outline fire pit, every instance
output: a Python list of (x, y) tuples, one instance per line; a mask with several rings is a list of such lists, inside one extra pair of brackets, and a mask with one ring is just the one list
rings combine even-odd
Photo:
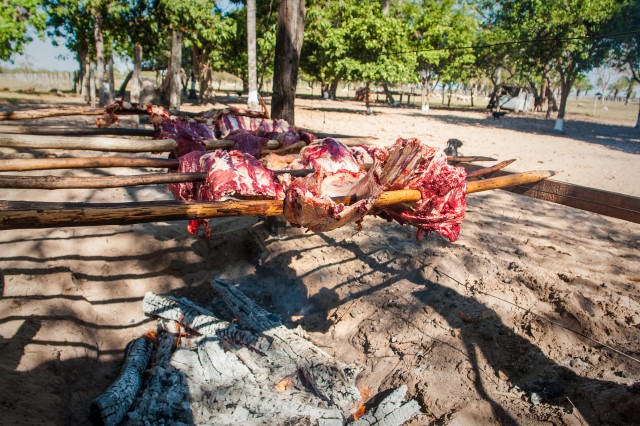
[[(276, 316), (261, 308), (229, 282), (215, 279), (211, 284), (221, 297), (213, 302), (215, 307), (224, 302), (225, 307), (219, 310), (233, 315), (233, 322), (223, 320), (216, 314), (193, 304), (188, 300), (147, 293), (144, 299), (144, 313), (159, 317), (156, 330), (130, 344), (122, 374), (106, 392), (94, 401), (91, 407), (91, 417), (95, 424), (141, 424), (154, 423), (159, 419), (172, 424), (251, 424), (400, 425), (419, 413), (420, 407), (415, 400), (403, 401), (408, 388), (404, 386), (368, 401), (368, 392), (357, 388), (355, 383), (358, 369), (327, 354), (308, 340), (301, 328), (292, 330), (285, 327)], [(151, 359), (152, 366), (145, 375), (146, 364)], [(140, 387), (142, 391), (134, 403), (134, 397)]]

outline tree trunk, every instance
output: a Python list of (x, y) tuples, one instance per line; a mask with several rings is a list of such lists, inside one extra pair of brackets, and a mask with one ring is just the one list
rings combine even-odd
[(172, 33), (172, 44), (169, 74), (169, 107), (172, 109), (179, 110), (181, 102), (181, 77), (180, 79), (182, 44), (182, 33), (174, 30)]
[(450, 108), (452, 95), (452, 84), (450, 84), (448, 88), (448, 100), (447, 107)]
[(191, 86), (188, 95), (188, 99), (193, 100), (198, 100), (198, 96), (196, 90), (196, 80), (200, 80), (200, 71), (199, 73), (200, 62), (198, 54), (198, 50), (196, 46), (193, 46), (192, 53), (192, 63), (191, 82)]
[(536, 111), (540, 112), (544, 111), (544, 107), (548, 100), (547, 94), (548, 82), (546, 78), (543, 78), (541, 85), (540, 93), (539, 96), (540, 98), (537, 107), (536, 106)]
[(560, 82), (560, 104), (556, 121), (554, 128), (555, 131), (562, 132), (564, 131), (564, 120), (566, 109), (567, 101), (569, 97), (569, 93), (575, 80), (575, 77), (571, 75), (570, 71), (568, 76), (561, 75)]
[(395, 100), (393, 96), (393, 95), (389, 89), (388, 83), (387, 82), (383, 82), (383, 88), (385, 92), (386, 101), (392, 106), (396, 105), (395, 104)]
[(306, 11), (304, 0), (281, 0), (276, 33), (276, 41), (274, 67), (273, 89), (271, 117), (275, 119), (279, 118), (287, 121), (291, 124), (295, 124), (295, 100), (300, 54), (303, 41), (304, 23)]
[(367, 83), (366, 87), (365, 100), (366, 111), (367, 115), (371, 115), (373, 113), (372, 109), (370, 105), (370, 83)]
[(107, 100), (106, 104), (110, 104), (114, 101), (115, 97), (115, 80), (114, 71), (113, 56), (111, 53), (108, 57), (106, 68), (106, 77), (108, 81), (108, 84), (106, 92)]
[(331, 84), (329, 88), (329, 98), (335, 100), (337, 99), (337, 94), (338, 80), (332, 80)]
[(391, 0), (382, 0), (382, 9), (383, 15), (387, 15), (389, 11), (390, 1)]
[(86, 63), (87, 61), (88, 53), (86, 49), (81, 48), (77, 55), (78, 62), (79, 68), (79, 72), (77, 77), (76, 95), (86, 99), (85, 96), (85, 81), (87, 73)]
[(88, 81), (89, 83), (89, 102), (91, 107), (96, 107), (97, 102), (96, 95), (96, 79), (93, 64), (89, 63)]
[(104, 45), (103, 35), (101, 27), (101, 16), (99, 12), (96, 12), (94, 16), (94, 34), (96, 54), (96, 76), (98, 93), (100, 106), (106, 105), (108, 100), (107, 89), (105, 86), (105, 68)]
[(430, 99), (430, 88), (431, 88), (429, 79), (423, 79), (422, 81), (421, 96), (422, 97), (421, 102), (421, 110), (424, 111), (429, 111), (430, 105), (429, 103)]
[(141, 102), (141, 93), (142, 83), (141, 79), (142, 67), (142, 47), (139, 43), (134, 46), (134, 67), (132, 77), (131, 87), (130, 94), (130, 98), (131, 102)]
[(90, 95), (91, 85), (90, 81), (91, 73), (91, 63), (86, 56), (83, 63), (83, 78), (82, 82), (81, 95), (84, 100), (87, 104), (91, 104), (91, 93)]
[(247, 0), (247, 38), (248, 60), (248, 99), (247, 101), (248, 109), (253, 111), (258, 110), (259, 106), (257, 86), (256, 44), (256, 0)]
[(635, 128), (638, 129), (640, 129), (640, 102), (639, 105), (639, 109), (638, 116)]
[(476, 84), (472, 84), (470, 90), (470, 97), (471, 107), (474, 107), (475, 101), (474, 95), (476, 90)]

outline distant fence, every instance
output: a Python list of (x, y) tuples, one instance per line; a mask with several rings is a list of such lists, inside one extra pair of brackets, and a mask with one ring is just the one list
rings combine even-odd
[(48, 91), (53, 89), (62, 90), (73, 90), (74, 72), (12, 72), (10, 73), (0, 73), (0, 90), (4, 89), (30, 91)]

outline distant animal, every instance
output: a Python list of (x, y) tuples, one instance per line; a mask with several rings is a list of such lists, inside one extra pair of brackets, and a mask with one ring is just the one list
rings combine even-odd
[(507, 114), (507, 112), (505, 111), (494, 111), (493, 110), (492, 115), (494, 119), (494, 120), (499, 119)]
[(444, 150), (444, 151), (447, 156), (451, 156), (455, 157), (459, 156), (457, 149), (461, 147), (464, 143), (458, 139), (452, 138), (447, 141), (447, 146)]

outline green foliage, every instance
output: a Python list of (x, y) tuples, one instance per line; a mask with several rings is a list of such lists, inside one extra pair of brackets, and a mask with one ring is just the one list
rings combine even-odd
[(35, 0), (0, 0), (0, 60), (10, 60), (13, 53), (23, 53), (25, 45), (33, 40), (27, 33), (29, 28), (33, 28), (37, 33), (41, 34), (44, 28), (46, 17), (44, 12), (40, 6), (41, 1)]
[[(246, 83), (248, 79), (247, 29), (246, 7), (242, 6), (221, 17), (222, 27), (218, 30), (218, 34), (223, 34), (223, 42), (218, 45), (216, 49), (211, 51), (209, 56), (214, 70), (227, 72), (238, 77)], [(262, 81), (273, 74), (273, 60), (275, 49), (275, 32), (278, 14), (277, 5), (269, 1), (256, 0), (256, 52), (258, 79)]]
[(589, 79), (585, 74), (579, 74), (574, 83), (574, 88), (578, 91), (583, 92), (587, 92), (593, 89), (594, 87), (593, 85)]
[(476, 42), (478, 33), (478, 19), (466, 3), (453, 0), (438, 0), (434, 1), (424, 0), (420, 3), (407, 3), (404, 7), (404, 14), (411, 21), (415, 39), (415, 47), (419, 70), (424, 79), (432, 79), (436, 77), (444, 82), (463, 81), (475, 76), (477, 69), (473, 66), (476, 55), (475, 50), (467, 48)]
[(572, 82), (579, 74), (587, 72), (604, 61), (609, 51), (601, 38), (593, 37), (601, 34), (609, 20), (614, 16), (619, 8), (618, 2), (611, 0), (594, 1), (590, 0), (560, 0), (556, 1), (536, 0), (501, 0), (496, 2), (491, 2), (494, 12), (489, 23), (504, 29), (511, 35), (513, 40), (525, 40), (538, 39), (544, 41), (524, 43), (510, 50), (517, 55), (520, 65), (539, 69), (550, 63), (563, 76)]
[(383, 13), (379, 2), (347, 0), (335, 1), (321, 0), (308, 5), (307, 18), (301, 64), (303, 71), (317, 80), (323, 82), (338, 80), (365, 82), (405, 82), (415, 80), (416, 63), (414, 48), (410, 42), (412, 33), (409, 23), (401, 17)]
[[(640, 83), (640, 33), (628, 34), (622, 37), (617, 37), (611, 40), (612, 47), (618, 68), (631, 72), (633, 78), (635, 82)], [(623, 3), (620, 14), (621, 18), (613, 21), (610, 29), (614, 32), (626, 32), (640, 29), (640, 0), (630, 0)]]

